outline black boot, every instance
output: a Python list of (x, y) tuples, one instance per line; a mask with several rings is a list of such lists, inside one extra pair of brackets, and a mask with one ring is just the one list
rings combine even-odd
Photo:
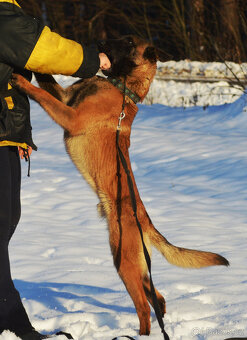
[[(0, 300), (0, 334), (6, 330), (8, 330), (14, 333), (19, 337), (23, 334), (30, 333), (33, 329), (26, 312), (22, 304), (18, 293), (14, 294), (11, 294), (9, 298), (9, 296), (5, 299)], [(12, 296), (13, 295), (13, 299)]]
[(52, 338), (56, 336), (63, 335), (64, 335), (69, 339), (73, 339), (73, 337), (68, 333), (60, 331), (53, 335), (45, 335), (38, 332), (34, 329), (32, 331), (20, 336), (21, 339), (24, 340), (39, 340), (43, 339)]

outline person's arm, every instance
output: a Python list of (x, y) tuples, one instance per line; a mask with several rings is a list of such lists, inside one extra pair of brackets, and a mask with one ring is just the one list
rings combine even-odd
[[(96, 46), (84, 46), (72, 40), (64, 38), (58, 34), (51, 31), (49, 27), (45, 26), (38, 20), (27, 15), (26, 16), (20, 7), (16, 7), (13, 15), (1, 18), (0, 27), (1, 36), (0, 41), (1, 52), (0, 50), (0, 60), (13, 67), (17, 67), (40, 73), (57, 74), (70, 75), (83, 78), (91, 77), (95, 75), (100, 67), (100, 64), (102, 60), (99, 56), (99, 52)], [(109, 59), (108, 64), (110, 65)]]
[(100, 68), (99, 52), (96, 46), (83, 46), (72, 40), (66, 39), (56, 33), (51, 31), (46, 25), (40, 35), (24, 67), (29, 70), (40, 73), (55, 74), (71, 75), (76, 77), (87, 78), (94, 76)]

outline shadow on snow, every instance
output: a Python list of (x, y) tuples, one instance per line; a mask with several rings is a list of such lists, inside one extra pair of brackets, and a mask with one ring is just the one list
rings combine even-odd
[[(93, 286), (65, 283), (43, 282), (28, 282), (20, 280), (14, 280), (15, 286), (20, 293), (21, 297), (29, 300), (33, 300), (38, 302), (44, 305), (49, 309), (55, 309), (63, 313), (68, 313), (68, 311), (59, 300), (60, 299), (74, 300), (78, 303), (80, 301), (93, 306), (110, 310), (117, 312), (136, 313), (134, 308), (126, 307), (119, 305), (113, 305), (102, 302), (101, 299), (105, 294), (115, 294), (117, 300), (120, 291), (116, 291), (111, 289)], [(79, 310), (71, 313), (77, 313), (81, 311)], [(95, 299), (97, 295), (100, 299)], [(80, 312), (84, 312), (83, 310)]]

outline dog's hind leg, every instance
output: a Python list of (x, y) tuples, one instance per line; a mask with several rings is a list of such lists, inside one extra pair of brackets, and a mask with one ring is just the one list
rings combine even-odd
[(141, 335), (149, 335), (151, 327), (150, 320), (150, 309), (143, 286), (141, 273), (138, 273), (137, 268), (131, 264), (123, 263), (120, 268), (119, 274), (124, 283), (126, 288), (132, 299), (136, 309), (140, 324), (140, 328), (139, 333)]
[(147, 269), (144, 258), (140, 236), (132, 213), (130, 209), (130, 204), (122, 201), (122, 206), (121, 219), (115, 210), (117, 205), (112, 204), (112, 208), (110, 213), (108, 216), (109, 231), (110, 237), (110, 243), (115, 265), (119, 275), (124, 283), (128, 292), (133, 300), (140, 323), (140, 335), (148, 335), (150, 332), (150, 309), (145, 292), (143, 282), (143, 278)]
[[(153, 304), (150, 285), (150, 280), (148, 276), (149, 275), (145, 275), (143, 279), (143, 285), (145, 293), (150, 304), (154, 307)], [(166, 312), (166, 303), (164, 298), (159, 292), (156, 288), (155, 291), (157, 298), (160, 310), (162, 317), (163, 317)]]

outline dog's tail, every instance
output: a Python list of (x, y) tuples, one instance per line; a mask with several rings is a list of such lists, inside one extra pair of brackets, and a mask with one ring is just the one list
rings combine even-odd
[(223, 265), (228, 266), (229, 262), (223, 257), (219, 255), (214, 253), (195, 250), (177, 247), (168, 242), (166, 238), (164, 237), (152, 226), (149, 230), (149, 237), (151, 242), (163, 255), (167, 260), (170, 263), (177, 266), (187, 268), (198, 268), (217, 265)]

